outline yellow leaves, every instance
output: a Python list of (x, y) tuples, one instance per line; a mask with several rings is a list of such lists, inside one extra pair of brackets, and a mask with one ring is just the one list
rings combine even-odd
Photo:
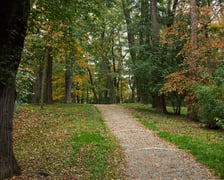
[(64, 72), (58, 72), (55, 74), (53, 74), (52, 83), (53, 89), (52, 87), (53, 91), (53, 96), (54, 100), (59, 101), (63, 101), (64, 95)]
[(85, 69), (85, 68), (89, 67), (88, 66), (87, 62), (83, 59), (80, 59), (75, 62), (80, 66), (80, 67)]
[(89, 79), (89, 78), (88, 74), (83, 74), (85, 75), (76, 74), (78, 75), (74, 75), (73, 78), (73, 82), (79, 83), (77, 84), (82, 87), (84, 85), (87, 83), (88, 83)]

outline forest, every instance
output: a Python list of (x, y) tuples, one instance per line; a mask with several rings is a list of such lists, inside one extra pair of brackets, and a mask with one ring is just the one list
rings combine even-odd
[(223, 124), (223, 79), (224, 75), (223, 66), (223, 3), (219, 1), (161, 1), (151, 1), (146, 0), (132, 1), (122, 1), (76, 1), (56, 3), (52, 2), (33, 2), (28, 22), (28, 29), (21, 61), (16, 79), (17, 95), (17, 104), (29, 103), (40, 104), (57, 102), (72, 103), (117, 103), (134, 102), (152, 104), (158, 113), (167, 113), (166, 104), (174, 107), (174, 113), (180, 114), (181, 106), (187, 106), (189, 119), (204, 119), (211, 128)]
[[(204, 123), (207, 128), (216, 129), (224, 129), (224, 8), (224, 0), (87, 0), (30, 0), (25, 0), (20, 2), (9, 2), (1, 8), (1, 30), (0, 37), (1, 41), (0, 60), (0, 152), (2, 159), (8, 152), (4, 146), (12, 147), (12, 122), (14, 110), (25, 104), (33, 104), (38, 105), (43, 109), (49, 104), (63, 103), (68, 104), (113, 104), (128, 103), (151, 104), (156, 113), (180, 115), (183, 108), (187, 108), (186, 118)], [(0, 166), (0, 174), (16, 173), (17, 165), (13, 152), (11, 150), (7, 159)], [(13, 165), (11, 170), (5, 170), (3, 165), (8, 163), (8, 158)], [(172, 112), (168, 112), (167, 107), (172, 107)]]

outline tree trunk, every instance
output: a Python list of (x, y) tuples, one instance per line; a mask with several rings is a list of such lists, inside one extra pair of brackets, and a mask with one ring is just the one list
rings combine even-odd
[[(116, 96), (115, 89), (113, 81), (111, 74), (111, 71), (109, 66), (109, 62), (106, 55), (103, 55), (102, 58), (102, 62), (106, 75), (107, 81), (107, 85), (109, 89), (110, 101), (111, 104), (116, 103)], [(101, 37), (102, 43), (105, 39), (105, 32), (102, 32)], [(103, 47), (103, 44), (102, 45)]]
[(66, 64), (65, 79), (65, 92), (64, 103), (69, 104), (73, 102), (72, 97), (71, 91), (72, 89), (72, 81), (73, 83), (72, 78), (72, 73), (70, 69), (70, 66), (68, 60), (66, 60)]
[[(191, 7), (190, 12), (191, 12), (190, 15), (191, 13), (190, 19), (191, 17), (190, 21), (191, 19), (191, 44), (192, 50), (196, 50), (197, 46), (197, 29), (198, 25), (197, 18), (197, 5), (196, 0), (190, 0), (190, 9)], [(194, 51), (192, 54), (193, 58), (194, 56)]]
[(165, 99), (164, 95), (159, 96), (157, 95), (153, 97), (154, 101), (155, 105), (154, 103), (156, 109), (156, 113), (163, 114), (167, 114), (168, 113), (166, 107)]
[[(132, 60), (133, 64), (135, 64), (137, 59), (136, 56), (136, 51), (134, 46), (135, 46), (134, 30), (132, 28), (132, 22), (130, 13), (130, 9), (128, 8), (130, 5), (130, 3), (126, 0), (122, 0), (123, 13), (124, 13), (125, 18), (127, 27), (128, 41), (130, 55)], [(141, 85), (140, 83), (136, 83), (137, 95), (137, 102), (140, 102), (141, 100)], [(135, 81), (138, 82), (140, 81), (136, 74), (135, 76), (134, 74)]]
[(45, 91), (46, 89), (45, 98), (45, 103), (50, 104), (54, 103), (53, 102), (52, 93), (52, 66), (53, 60), (52, 51), (52, 47), (48, 47), (47, 52), (47, 62), (46, 77), (46, 86), (44, 87), (46, 87)]
[(23, 49), (24, 41), (26, 35), (26, 31), (27, 19), (29, 11), (29, 0), (18, 1), (9, 0), (1, 4), (0, 17), (1, 15), (0, 26), (0, 84), (0, 179), (7, 178), (20, 173), (20, 169), (14, 155), (13, 150), (12, 136), (13, 122), (13, 117), (14, 107), (16, 95), (15, 84), (15, 80), (18, 67), (20, 62), (22, 49)]
[(46, 75), (47, 67), (47, 59), (45, 59), (44, 67), (43, 68), (43, 72), (41, 86), (41, 91), (40, 106), (42, 110), (44, 106), (44, 98), (45, 84)]
[(89, 104), (89, 88), (87, 86), (86, 91), (86, 103)]
[[(192, 48), (190, 56), (190, 63), (189, 68), (192, 69), (196, 67), (196, 64), (194, 60), (197, 47), (197, 30), (198, 26), (197, 15), (197, 5), (196, 0), (190, 0), (190, 10), (191, 14), (190, 18), (191, 24), (191, 48)], [(193, 106), (192, 108), (192, 105), (188, 106), (188, 111), (187, 118), (192, 120), (196, 120), (198, 119), (196, 111), (195, 111)], [(195, 76), (195, 75), (192, 71), (189, 76), (193, 79)], [(194, 102), (190, 102), (188, 103), (192, 104)]]
[[(119, 103), (120, 99), (119, 94), (118, 96), (119, 90), (119, 79), (117, 76), (113, 78), (113, 87), (115, 95), (114, 94), (115, 98), (115, 101), (113, 100), (115, 103)], [(114, 40), (113, 33), (114, 35), (114, 30), (110, 33), (112, 33), (112, 46), (111, 51), (112, 55), (112, 59), (113, 73), (116, 73), (117, 75), (118, 71), (116, 68), (116, 65), (114, 51)], [(116, 92), (115, 90), (116, 88)]]
[(36, 77), (35, 81), (33, 85), (33, 92), (32, 103), (35, 104), (39, 104), (40, 99), (41, 87), (41, 75), (42, 77), (41, 73), (42, 74), (40, 69), (38, 69), (38, 71), (36, 73)]
[(137, 103), (141, 103), (142, 101), (142, 96), (143, 98), (142, 93), (143, 95), (142, 89), (142, 85), (139, 79), (141, 78), (136, 78), (136, 83), (137, 97)]
[(152, 43), (155, 50), (157, 50), (157, 48), (159, 40), (159, 28), (157, 20), (157, 0), (151, 0), (151, 13), (152, 29)]
[(104, 66), (105, 72), (106, 70), (107, 83), (109, 90), (110, 98), (110, 102), (111, 104), (116, 103), (116, 95), (113, 82), (112, 79), (110, 70), (108, 66), (107, 60), (105, 59), (102, 60)]
[[(153, 52), (157, 52), (158, 51), (159, 41), (159, 28), (157, 20), (157, 0), (151, 0), (151, 12), (152, 30), (152, 42), (153, 46), (152, 50)], [(156, 95), (152, 97), (153, 99), (153, 106), (155, 106), (157, 114), (158, 113), (167, 113), (165, 99), (164, 95)], [(159, 82), (160, 78), (158, 75), (158, 80)]]
[(120, 82), (120, 103), (124, 102), (123, 101), (123, 82), (121, 77)]
[(95, 103), (99, 104), (100, 102), (98, 97), (97, 96), (96, 89), (95, 91), (95, 86), (93, 80), (92, 74), (90, 68), (87, 68), (89, 75), (90, 82), (92, 91), (93, 91), (94, 99), (95, 99)]
[(129, 11), (128, 6), (131, 4), (128, 4), (126, 0), (122, 0), (123, 13), (124, 13), (125, 18), (127, 27), (128, 41), (129, 49), (131, 57), (133, 62), (135, 62), (136, 58), (136, 53), (134, 47), (134, 34), (132, 28), (131, 30), (132, 23), (130, 13), (130, 9)]
[(13, 150), (12, 137), (13, 119), (14, 105), (16, 96), (16, 92), (15, 87), (13, 82), (11, 85), (0, 86), (0, 90), (1, 94), (0, 95), (0, 118), (1, 122), (0, 127), (0, 179), (12, 176), (14, 174), (20, 174), (20, 169), (16, 160), (14, 156)]

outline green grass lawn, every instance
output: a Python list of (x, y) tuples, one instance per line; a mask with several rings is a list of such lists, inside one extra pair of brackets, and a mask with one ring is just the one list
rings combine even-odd
[(58, 104), (56, 105), (46, 106), (43, 111), (37, 106), (23, 106), (18, 109), (14, 117), (14, 131), (13, 135), (14, 141), (14, 151), (17, 159), (23, 171), (21, 176), (13, 177), (16, 179), (33, 179), (43, 172), (50, 174), (52, 179), (124, 179), (124, 157), (116, 140), (109, 132), (95, 107), (90, 105), (68, 105)]
[[(133, 113), (138, 120), (151, 130), (156, 131), (158, 136), (177, 145), (179, 148), (187, 150), (190, 153), (195, 156), (197, 160), (215, 170), (216, 171), (216, 175), (220, 175), (221, 178), (224, 178), (224, 130), (211, 130), (204, 128), (203, 124), (197, 122), (193, 122), (188, 120), (183, 116), (165, 115), (156, 114), (153, 108), (151, 108), (151, 105), (133, 104), (124, 104), (123, 106), (134, 110)], [(186, 114), (186, 109), (184, 109), (182, 114)], [(171, 107), (167, 109), (171, 112)]]

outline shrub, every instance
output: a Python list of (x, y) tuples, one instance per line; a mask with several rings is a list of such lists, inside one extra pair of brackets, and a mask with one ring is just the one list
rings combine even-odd
[(17, 96), (16, 103), (19, 104), (29, 103), (31, 101), (33, 93), (32, 91), (33, 85), (33, 81), (34, 83), (35, 78), (32, 71), (27, 68), (20, 66), (20, 67), (17, 74), (16, 81), (16, 86)]
[(201, 121), (205, 123), (208, 128), (223, 128), (224, 126), (224, 101), (223, 92), (224, 86), (215, 86), (217, 85), (209, 86), (204, 86), (198, 85), (195, 89), (195, 93), (198, 94), (198, 108), (199, 116), (201, 119)]

